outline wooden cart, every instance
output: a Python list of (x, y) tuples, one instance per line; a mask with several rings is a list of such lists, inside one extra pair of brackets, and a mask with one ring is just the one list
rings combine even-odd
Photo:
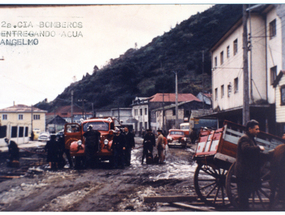
[[(228, 121), (225, 121), (222, 128), (215, 130), (201, 130), (200, 133), (197, 148), (194, 157), (198, 165), (195, 172), (194, 180), (195, 190), (199, 198), (207, 204), (216, 207), (223, 207), (231, 205), (237, 208), (237, 188), (236, 179), (234, 171), (234, 167), (236, 158), (238, 140), (243, 134), (245, 127), (241, 125)], [(270, 175), (268, 162), (265, 162), (261, 170), (262, 184), (260, 188), (254, 192), (249, 200), (251, 208), (258, 210), (263, 210), (269, 206), (270, 187), (269, 184)], [(283, 139), (261, 131), (256, 139), (257, 144), (265, 147), (265, 151), (262, 153), (266, 154), (280, 144), (285, 143)]]

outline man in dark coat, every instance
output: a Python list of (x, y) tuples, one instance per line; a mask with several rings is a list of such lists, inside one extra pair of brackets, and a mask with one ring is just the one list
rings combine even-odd
[(124, 133), (126, 142), (125, 153), (124, 151), (125, 162), (126, 166), (129, 166), (130, 165), (131, 157), (131, 149), (135, 147), (135, 144), (134, 137), (133, 133), (129, 132), (129, 130), (126, 126), (124, 129)]
[(147, 157), (148, 151), (150, 151), (152, 157), (153, 149), (154, 145), (155, 147), (155, 135), (153, 134), (151, 129), (147, 129), (147, 132), (145, 136), (144, 135), (143, 146), (143, 150), (142, 163), (140, 164), (143, 164), (144, 158)]
[(16, 143), (16, 142), (13, 141), (8, 139), (9, 138), (6, 138), (4, 139), (8, 146), (8, 150), (9, 156), (8, 165), (13, 161), (15, 161), (13, 160), (19, 161), (19, 149)]
[(91, 125), (89, 125), (87, 132), (85, 132), (83, 136), (85, 137), (85, 152), (86, 158), (85, 167), (87, 168), (89, 167), (94, 168), (96, 164), (95, 154), (98, 150), (100, 138), (100, 132), (96, 130), (93, 130), (93, 126)]
[(120, 129), (117, 128), (114, 133), (115, 133), (115, 135), (113, 139), (113, 142), (111, 148), (113, 150), (114, 162), (114, 168), (118, 168), (120, 165), (122, 169), (123, 167), (124, 169), (124, 161), (123, 152), (125, 149), (126, 144), (125, 140), (125, 136), (121, 133)]
[(264, 146), (258, 146), (255, 141), (254, 137), (256, 137), (259, 132), (259, 123), (255, 120), (250, 120), (246, 125), (246, 133), (239, 139), (238, 144), (237, 155), (236, 160), (236, 164), (235, 169), (236, 167), (237, 184), (238, 188), (239, 208), (242, 210), (248, 210), (249, 208), (248, 199), (250, 195), (260, 184), (260, 164), (261, 160), (260, 152), (264, 150)]
[(53, 134), (51, 136), (50, 134), (50, 139), (46, 144), (45, 149), (47, 152), (47, 162), (49, 162), (50, 166), (50, 167), (52, 170), (56, 170), (58, 166), (59, 156), (59, 146), (57, 141), (56, 140), (56, 136), (57, 135)]
[(63, 169), (66, 163), (65, 159), (64, 159), (63, 155), (65, 151), (65, 145), (64, 138), (63, 134), (59, 134), (61, 133), (57, 134), (57, 139), (59, 151), (59, 157), (58, 166), (61, 170), (62, 167)]

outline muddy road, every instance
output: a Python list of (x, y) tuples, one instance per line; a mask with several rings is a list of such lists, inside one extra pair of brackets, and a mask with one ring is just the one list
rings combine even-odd
[[(0, 183), (0, 211), (104, 211), (108, 212), (117, 211), (189, 211), (189, 209), (181, 207), (171, 207), (170, 204), (161, 202), (152, 202), (148, 203), (144, 202), (144, 198), (150, 196), (195, 195), (193, 180), (196, 163), (192, 161), (193, 149), (189, 147), (186, 149), (174, 148), (170, 148), (166, 156), (166, 164), (156, 165), (141, 165), (142, 148), (137, 148), (132, 151), (132, 155), (131, 166), (120, 169), (111, 169), (106, 162), (101, 168), (77, 170), (67, 168), (56, 171), (50, 171), (46, 163), (44, 155), (40, 149), (30, 148), (26, 151), (21, 150), (20, 168), (7, 168), (5, 161), (7, 154), (1, 152), (0, 166), (1, 168), (0, 174), (1, 178)], [(136, 146), (141, 145), (141, 139), (136, 137)], [(154, 148), (154, 154), (157, 152)]]

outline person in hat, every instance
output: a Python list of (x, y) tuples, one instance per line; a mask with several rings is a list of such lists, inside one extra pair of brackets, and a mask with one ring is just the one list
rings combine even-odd
[(164, 162), (164, 152), (163, 154), (164, 146), (164, 137), (162, 133), (162, 130), (157, 130), (158, 134), (157, 143), (157, 149), (158, 153), (159, 161), (160, 164)]
[(91, 125), (89, 125), (87, 130), (88, 131), (84, 133), (85, 143), (85, 153), (86, 157), (85, 166), (87, 168), (89, 167), (94, 168), (96, 164), (96, 161), (95, 154), (98, 150), (99, 146), (100, 136), (101, 135), (99, 131), (95, 130), (93, 130), (93, 126)]
[(119, 166), (122, 168), (124, 168), (124, 158), (123, 153), (125, 149), (126, 145), (126, 143), (125, 136), (124, 136), (119, 128), (116, 128), (114, 132), (113, 142), (111, 148), (113, 150), (114, 162), (114, 168), (118, 168)]
[(144, 135), (143, 146), (143, 153), (142, 160), (141, 164), (143, 164), (145, 156), (146, 158), (148, 154), (148, 151), (152, 158), (153, 157), (152, 152), (153, 154), (153, 148), (155, 145), (155, 136), (152, 131), (151, 129), (147, 129), (147, 132), (145, 136)]
[(9, 159), (8, 160), (8, 165), (12, 163), (15, 159), (15, 161), (19, 161), (19, 149), (15, 141), (11, 140), (10, 141), (7, 137), (4, 139), (8, 146)]

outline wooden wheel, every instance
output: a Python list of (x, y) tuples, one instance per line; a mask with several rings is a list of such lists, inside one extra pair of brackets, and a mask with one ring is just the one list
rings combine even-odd
[[(268, 168), (268, 163), (267, 163), (265, 164), (264, 164), (261, 170), (261, 186), (260, 186), (255, 190), (251, 193), (251, 195), (249, 199), (249, 210), (268, 210), (270, 205), (270, 195), (271, 191), (269, 182), (270, 180), (270, 172)], [(239, 209), (238, 202), (238, 197), (237, 182), (234, 170), (235, 163), (233, 163), (228, 172), (226, 179), (226, 186), (227, 194), (232, 205), (237, 209)]]
[(226, 174), (227, 176), (227, 170), (222, 168), (214, 167), (213, 167), (209, 165), (199, 164), (196, 169), (194, 179), (195, 190), (199, 198), (208, 205), (216, 207), (222, 207), (229, 206), (230, 204), (229, 199), (227, 198), (225, 186)]

